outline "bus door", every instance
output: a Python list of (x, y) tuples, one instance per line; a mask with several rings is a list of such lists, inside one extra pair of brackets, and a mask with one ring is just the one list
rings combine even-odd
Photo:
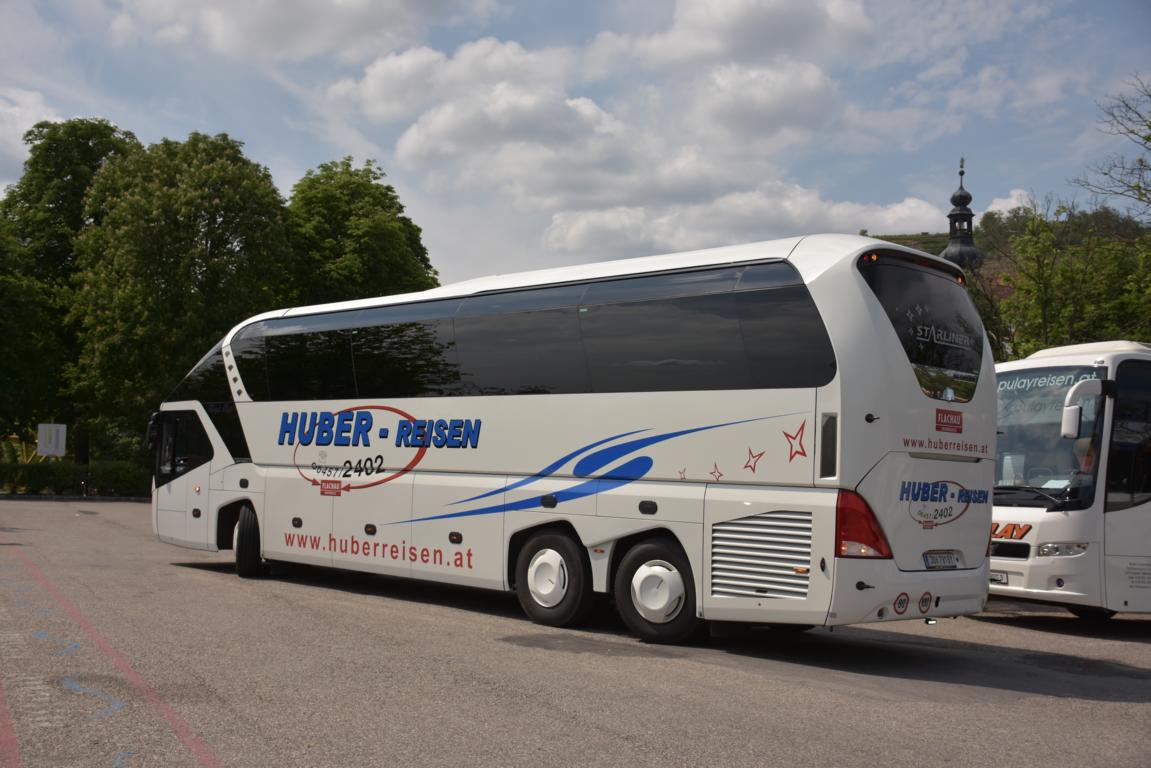
[(196, 411), (164, 411), (157, 414), (151, 428), (155, 434), (154, 444), (155, 522), (157, 535), (161, 540), (180, 545), (204, 549), (209, 547), (208, 507), (210, 464), (214, 454), (211, 442)]
[(1151, 611), (1151, 360), (1124, 360), (1118, 366), (1116, 377), (1116, 394), (1107, 469), (1107, 489), (1104, 522), (1106, 589), (1106, 608), (1119, 611)]

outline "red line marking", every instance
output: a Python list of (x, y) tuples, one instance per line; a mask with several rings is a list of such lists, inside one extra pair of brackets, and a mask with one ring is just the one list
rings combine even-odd
[(13, 724), (7, 707), (3, 683), (0, 679), (0, 765), (4, 768), (21, 768), (22, 765), (19, 752), (19, 747)]
[[(109, 642), (69, 599), (24, 553), (15, 552), (16, 557), (21, 561), (30, 574), (52, 597), (60, 608), (76, 622), (98, 648), (106, 654), (124, 677), (156, 712), (165, 719), (177, 737), (195, 757), (200, 765), (206, 768), (223, 768), (223, 764), (207, 744), (198, 737), (188, 723), (170, 706), (160, 696), (156, 691)], [(5, 737), (0, 723), (0, 756), (4, 755)]]

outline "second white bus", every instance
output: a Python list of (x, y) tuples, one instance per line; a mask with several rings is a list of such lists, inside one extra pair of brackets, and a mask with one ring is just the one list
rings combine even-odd
[(610, 593), (625, 624), (644, 641), (681, 642), (709, 621), (826, 626), (976, 613), (986, 603), (995, 441), (995, 379), (984, 331), (958, 268), (933, 256), (863, 237), (824, 235), (474, 280), (421, 293), (270, 312), (239, 324), (194, 368), (153, 418), (155, 532), (166, 543), (209, 550), (234, 548), (240, 576), (261, 575), (269, 561), (288, 561), (517, 592), (523, 610), (536, 622), (559, 626), (579, 622), (596, 592)]
[(1151, 612), (1151, 345), (1126, 340), (1052, 348), (998, 367), (999, 430), (991, 579), (991, 594), (1061, 605), (1083, 619), (1105, 619), (1117, 612)]

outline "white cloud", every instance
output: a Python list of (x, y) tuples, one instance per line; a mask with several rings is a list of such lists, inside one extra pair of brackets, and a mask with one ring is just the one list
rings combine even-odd
[(382, 123), (412, 119), (435, 105), (443, 105), (454, 100), (471, 100), (496, 91), (559, 90), (573, 68), (572, 54), (562, 49), (527, 51), (517, 43), (486, 38), (462, 45), (451, 58), (441, 52), (425, 47), (413, 48), (379, 58), (367, 66), (361, 80), (344, 79), (332, 86), (326, 95), (333, 105), (349, 104), (357, 108), (372, 121)]
[(770, 66), (745, 67), (733, 63), (714, 67), (707, 76), (697, 79), (690, 88), (689, 97), (693, 118), (702, 135), (709, 138), (723, 136), (743, 143), (747, 150), (775, 151), (789, 144), (802, 142), (812, 130), (833, 121), (838, 109), (836, 83), (815, 64), (786, 60)]
[(1047, 15), (1049, 8), (1032, 0), (966, 0), (961, 6), (950, 0), (884, 0), (867, 5), (868, 15), (875, 29), (882, 32), (882, 44), (871, 46), (862, 60), (870, 66), (880, 66), (902, 62), (937, 62), (948, 57), (957, 50), (996, 41), (1020, 29), (1033, 28)]
[(10, 166), (22, 163), (27, 154), (27, 147), (23, 141), (23, 134), (39, 121), (61, 119), (56, 111), (46, 104), (42, 93), (15, 88), (0, 87), (0, 166)]
[(710, 200), (682, 205), (619, 207), (586, 211), (567, 211), (555, 214), (543, 240), (548, 249), (562, 253), (601, 254), (605, 257), (676, 251), (819, 232), (856, 232), (865, 228), (872, 232), (930, 231), (936, 229), (945, 215), (937, 206), (913, 197), (888, 205), (825, 201), (816, 190), (782, 182), (767, 182), (754, 189), (725, 194)]
[(1028, 207), (1033, 205), (1034, 199), (1033, 195), (1022, 189), (1016, 188), (1010, 191), (1006, 197), (998, 197), (993, 199), (984, 212), (998, 211), (996, 212), (1007, 212), (1016, 208), (1023, 207)]
[(587, 63), (590, 74), (606, 75), (625, 62), (635, 62), (650, 68), (723, 61), (758, 63), (789, 55), (835, 55), (862, 47), (874, 32), (859, 3), (851, 0), (830, 0), (797, 3), (786, 0), (711, 0), (707, 2), (678, 0), (672, 22), (666, 31), (648, 35), (631, 35), (606, 32), (600, 34), (589, 48)]
[(241, 3), (228, 0), (123, 0), (121, 10), (112, 23), (113, 39), (124, 43), (138, 35), (171, 45), (196, 36), (203, 39), (214, 52), (236, 57), (272, 60), (303, 60), (318, 56), (330, 56), (353, 61), (408, 46), (432, 24), (447, 25), (469, 19), (486, 18), (496, 7), (495, 0), (347, 0), (333, 3), (328, 0), (250, 0)]

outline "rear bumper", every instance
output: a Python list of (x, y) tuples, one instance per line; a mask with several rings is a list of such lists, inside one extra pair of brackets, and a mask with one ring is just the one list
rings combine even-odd
[(986, 559), (979, 568), (953, 571), (900, 571), (891, 560), (837, 559), (831, 610), (825, 623), (829, 626), (849, 624), (970, 615), (983, 610), (987, 602), (989, 565)]

